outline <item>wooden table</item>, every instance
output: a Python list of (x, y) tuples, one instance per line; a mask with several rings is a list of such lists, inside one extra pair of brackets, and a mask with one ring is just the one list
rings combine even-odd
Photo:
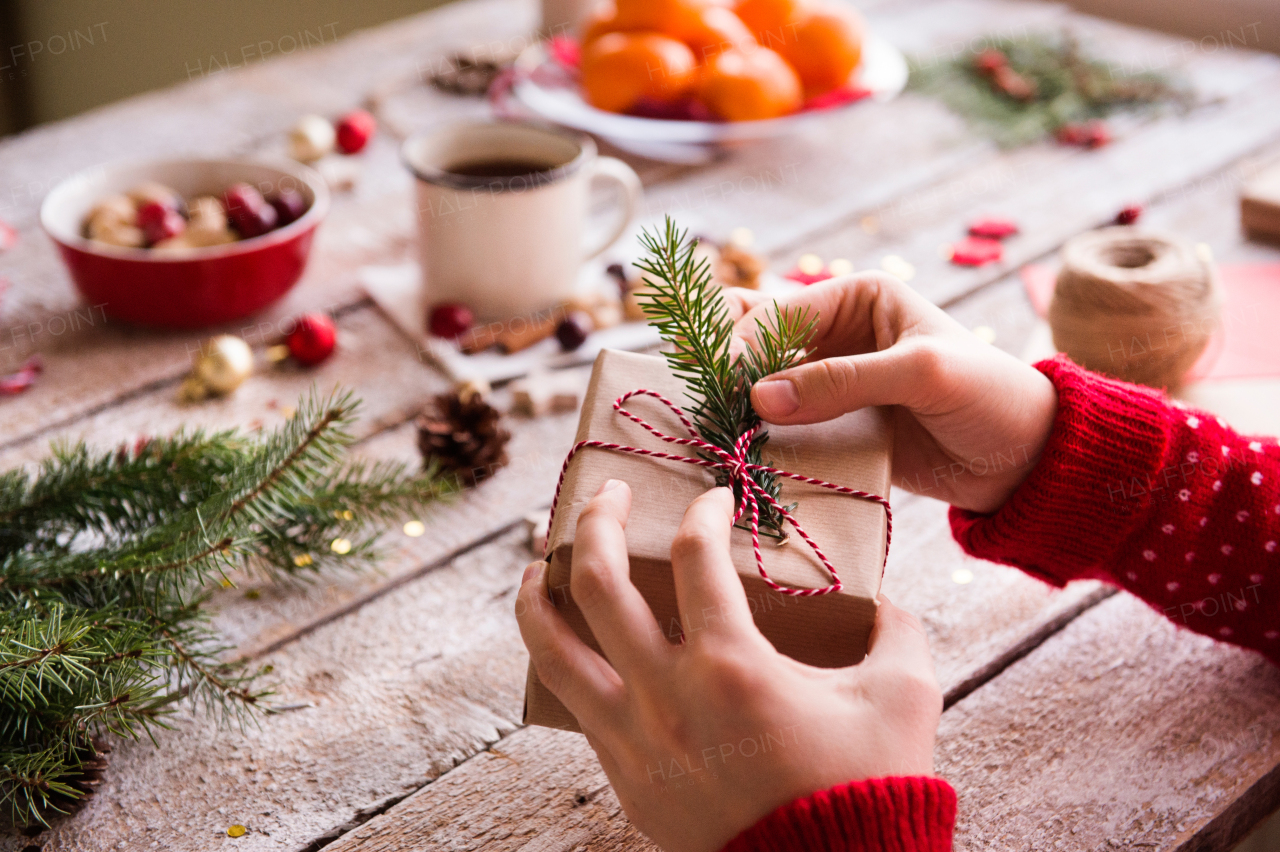
[[(519, 575), (530, 556), (521, 517), (547, 504), (576, 416), (513, 421), (512, 466), (430, 517), (424, 538), (390, 537), (393, 553), (379, 576), (335, 576), (303, 588), (244, 586), (214, 596), (215, 621), (244, 655), (273, 666), (285, 701), (305, 708), (267, 717), (247, 732), (219, 732), (208, 719), (184, 715), (158, 741), (117, 745), (105, 785), (80, 814), (37, 839), (0, 838), (0, 849), (341, 850), (612, 850), (650, 848), (630, 826), (582, 737), (520, 725), (526, 658), (511, 610)], [(994, 328), (996, 345), (1019, 354), (1035, 349), (1040, 330), (1015, 272), (1022, 263), (1048, 259), (1071, 234), (1105, 223), (1126, 203), (1147, 204), (1146, 222), (1206, 242), (1220, 260), (1278, 260), (1280, 250), (1241, 242), (1235, 196), (1241, 180), (1280, 157), (1280, 59), (1252, 52), (1216, 50), (1071, 14), (1058, 6), (995, 0), (877, 0), (863, 4), (873, 25), (907, 51), (945, 56), (981, 45), (983, 34), (1070, 26), (1095, 50), (1131, 67), (1169, 67), (1191, 78), (1209, 102), (1186, 113), (1121, 124), (1115, 144), (1090, 152), (1048, 144), (1000, 151), (935, 102), (914, 96), (860, 107), (784, 140), (747, 147), (699, 168), (634, 161), (646, 184), (648, 217), (670, 212), (695, 231), (718, 235), (749, 226), (777, 269), (789, 268), (803, 250), (870, 268), (892, 253), (916, 265), (915, 286), (966, 325)], [(355, 269), (412, 257), (410, 181), (386, 132), (372, 145), (358, 189), (338, 198), (301, 287), (263, 316), (230, 329), (259, 344), (303, 308), (334, 310), (341, 329), (341, 355), (313, 373), (278, 371), (256, 375), (231, 398), (183, 408), (173, 398), (202, 335), (151, 333), (107, 323), (78, 301), (36, 218), (43, 193), (70, 172), (114, 157), (251, 153), (270, 145), (303, 112), (333, 113), (390, 90), (385, 116), (402, 132), (488, 112), (484, 102), (440, 94), (414, 81), (457, 47), (520, 47), (536, 21), (528, 0), (469, 0), (321, 48), (128, 101), (0, 142), (0, 216), (21, 230), (22, 242), (0, 262), (12, 286), (4, 297), (0, 368), (11, 368), (34, 349), (45, 357), (46, 372), (33, 391), (0, 403), (0, 460), (6, 468), (42, 457), (51, 439), (84, 437), (104, 446), (186, 425), (272, 425), (312, 382), (353, 386), (365, 399), (359, 450), (369, 456), (415, 459), (411, 415), (447, 384), (360, 294)], [(1179, 630), (1137, 600), (1086, 581), (1057, 592), (1019, 572), (965, 557), (950, 538), (942, 503), (900, 492), (885, 592), (924, 620), (947, 698), (936, 765), (960, 793), (958, 850), (1224, 850), (1280, 804), (1280, 673), (1257, 656)], [(1001, 264), (974, 270), (951, 266), (938, 253), (980, 211), (1012, 216), (1024, 227)], [(1245, 428), (1280, 433), (1274, 383), (1235, 382), (1191, 392)], [(232, 823), (249, 828), (238, 840), (225, 834)]]

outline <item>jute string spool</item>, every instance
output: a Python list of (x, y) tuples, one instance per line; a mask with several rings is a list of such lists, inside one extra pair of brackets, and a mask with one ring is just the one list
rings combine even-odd
[(1055, 346), (1085, 368), (1155, 388), (1177, 389), (1221, 323), (1221, 291), (1213, 264), (1200, 257), (1191, 245), (1164, 235), (1140, 232), (1128, 227), (1110, 227), (1082, 234), (1068, 241), (1062, 251), (1063, 264), (1048, 313)]

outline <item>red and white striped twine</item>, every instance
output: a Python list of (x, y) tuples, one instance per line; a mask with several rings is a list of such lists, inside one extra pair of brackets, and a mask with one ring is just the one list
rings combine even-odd
[[(711, 455), (714, 459), (684, 456), (597, 440), (583, 440), (573, 446), (563, 464), (553, 500), (548, 528), (548, 548), (550, 544), (550, 532), (566, 473), (573, 457), (583, 448), (600, 448), (700, 466), (725, 471), (732, 482), (739, 485), (743, 498), (734, 515), (734, 525), (750, 509), (753, 548), (760, 576), (771, 588), (781, 593), (796, 596), (814, 596), (841, 591), (842, 583), (834, 566), (797, 520), (750, 476), (753, 471), (767, 471), (775, 475), (828, 489), (846, 495), (880, 504), (886, 515), (886, 562), (892, 531), (892, 515), (888, 501), (879, 495), (760, 464), (747, 462), (747, 451), (760, 426), (741, 436), (735, 443), (732, 453), (702, 439), (692, 422), (680, 408), (657, 392), (639, 388), (621, 396), (612, 403), (615, 410), (667, 443), (693, 447)], [(764, 500), (785, 519), (814, 552), (832, 578), (832, 583), (824, 588), (804, 589), (783, 587), (770, 578), (764, 566), (759, 529), (759, 499)], [(630, 398), (641, 395), (655, 398), (667, 406), (689, 431), (690, 438), (680, 438), (663, 433), (622, 406)]]

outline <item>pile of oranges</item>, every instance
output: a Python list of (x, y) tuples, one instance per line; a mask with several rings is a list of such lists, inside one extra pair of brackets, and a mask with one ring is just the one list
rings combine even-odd
[(795, 112), (807, 100), (845, 86), (862, 58), (863, 25), (860, 16), (848, 5), (820, 0), (606, 0), (586, 19), (581, 38), (581, 80), (585, 99), (597, 108), (618, 113), (652, 113), (692, 104), (723, 120), (740, 121), (775, 118)]

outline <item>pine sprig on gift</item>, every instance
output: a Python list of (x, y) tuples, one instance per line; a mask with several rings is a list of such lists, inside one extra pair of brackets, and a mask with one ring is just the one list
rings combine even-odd
[(262, 439), (229, 432), (185, 432), (105, 453), (82, 445), (57, 447), (33, 474), (19, 469), (0, 475), (0, 815), (19, 826), (42, 821), (73, 806), (83, 794), (85, 770), (97, 757), (94, 738), (107, 733), (135, 739), (165, 724), (165, 715), (184, 698), (223, 720), (245, 721), (266, 707), (262, 671), (227, 657), (230, 650), (208, 623), (203, 606), (215, 582), (228, 582), (230, 571), (246, 568), (279, 580), (333, 565), (358, 568), (377, 557), (378, 526), (412, 514), (447, 491), (433, 472), (411, 473), (404, 465), (346, 460), (356, 404), (349, 395), (319, 396), (313, 393), (283, 427)]
[[(643, 231), (640, 240), (647, 254), (635, 264), (645, 275), (648, 286), (638, 297), (648, 318), (674, 350), (664, 353), (674, 373), (685, 381), (694, 423), (704, 440), (730, 452), (738, 439), (762, 423), (750, 401), (751, 388), (759, 379), (799, 363), (818, 319), (807, 310), (775, 310), (764, 320), (757, 320), (755, 344), (736, 356), (729, 352), (735, 326), (705, 258), (695, 256), (696, 240), (692, 240), (667, 216), (662, 232)], [(761, 504), (761, 531), (779, 538), (784, 535), (783, 520), (770, 506)], [(757, 470), (752, 476), (776, 501), (781, 491), (775, 475)], [(759, 430), (748, 448), (748, 462), (762, 464), (762, 449), (767, 440), (767, 431)]]
[(1060, 34), (1034, 33), (1018, 38), (990, 38), (984, 51), (946, 59), (915, 57), (911, 58), (909, 88), (941, 99), (949, 107), (989, 133), (1000, 145), (1011, 146), (1029, 143), (1072, 127), (1122, 111), (1147, 111), (1164, 104), (1186, 107), (1193, 100), (1190, 90), (1161, 73), (1145, 71), (1131, 73), (1120, 65), (1085, 56), (1076, 40), (1068, 31)]

